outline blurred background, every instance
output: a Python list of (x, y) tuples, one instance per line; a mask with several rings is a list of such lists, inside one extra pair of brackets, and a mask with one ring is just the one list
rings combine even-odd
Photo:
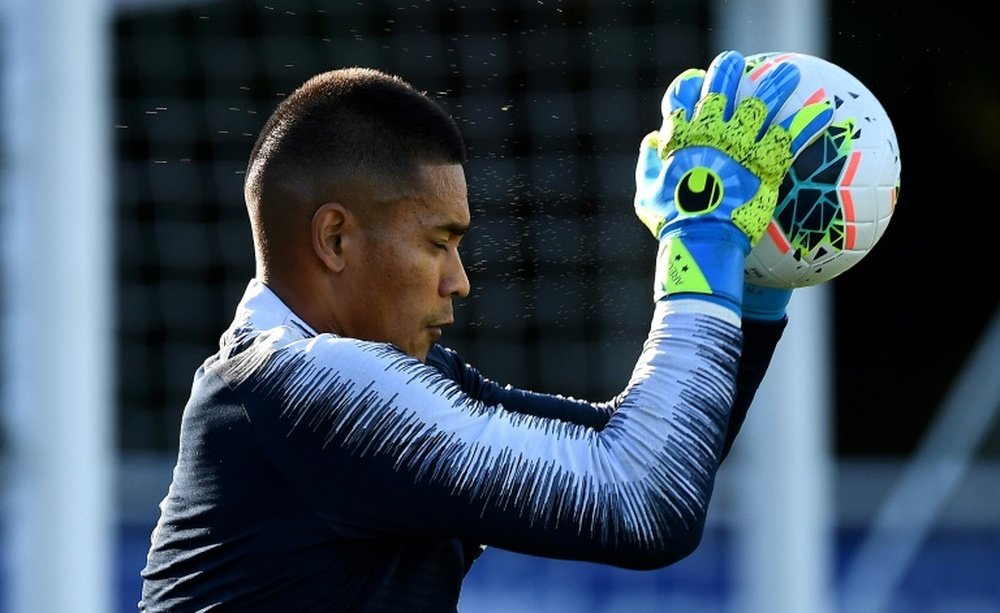
[[(648, 328), (654, 243), (632, 214), (634, 153), (642, 135), (659, 125), (659, 100), (668, 81), (688, 66), (704, 67), (724, 47), (725, 32), (746, 28), (768, 42), (766, 25), (782, 22), (781, 3), (738, 1), (742, 18), (725, 22), (729, 2), (616, 0), (408, 1), (121, 1), (83, 4), (96, 11), (104, 37), (104, 121), (90, 127), (104, 141), (109, 165), (102, 231), (111, 275), (106, 293), (109, 381), (103, 409), (61, 377), (10, 349), (4, 374), (4, 518), (0, 538), (6, 556), (0, 584), (1, 610), (31, 611), (32, 594), (14, 597), (23, 555), (76, 558), (59, 543), (39, 554), (17, 527), (25, 510), (14, 495), (34, 452), (58, 459), (67, 439), (48, 435), (41, 415), (24, 416), (32, 392), (24, 377), (69, 388), (48, 415), (53, 421), (93, 405), (105, 433), (109, 525), (110, 611), (135, 611), (148, 539), (171, 475), (181, 415), (194, 371), (215, 348), (254, 269), (250, 235), (242, 199), (243, 170), (256, 135), (279, 100), (311, 75), (332, 68), (363, 64), (398, 74), (439, 101), (458, 121), (467, 140), (472, 228), (463, 250), (473, 289), (443, 341), (493, 380), (538, 390), (604, 401), (624, 386)], [(894, 122), (901, 150), (902, 176), (898, 208), (885, 235), (863, 262), (792, 310), (805, 321), (817, 303), (828, 324), (826, 341), (800, 357), (798, 367), (829, 373), (821, 398), (793, 398), (797, 413), (819, 412), (814, 478), (824, 524), (818, 580), (828, 610), (921, 612), (1000, 611), (1000, 427), (997, 422), (1000, 355), (995, 332), (1000, 283), (990, 213), (1000, 154), (1000, 59), (970, 5), (832, 0), (814, 5), (820, 27), (811, 49), (854, 73), (878, 96)], [(720, 477), (704, 543), (693, 556), (665, 570), (644, 573), (488, 551), (471, 571), (461, 597), (463, 611), (751, 611), (747, 581), (781, 591), (781, 578), (751, 580), (742, 527), (768, 519), (746, 515), (740, 442)], [(45, 224), (5, 246), (5, 338), (34, 347), (41, 341), (22, 339), (18, 294), (37, 262), (11, 244), (59, 250)], [(35, 201), (17, 208), (16, 164), (32, 138), (8, 138), (2, 159), (5, 185), (2, 224), (17, 226), (17, 211), (61, 206), (51, 223), (87, 223), (86, 203)], [(0, 64), (6, 87), (1, 103), (7, 135), (19, 133), (18, 88), (32, 86), (9, 43)], [(76, 293), (56, 287), (44, 294), (59, 304), (51, 319), (74, 320)], [(5, 36), (17, 25), (15, 0), (8, 0)], [(73, 109), (75, 91), (51, 91)], [(765, 43), (744, 53), (789, 49)], [(43, 357), (59, 361), (58, 338)], [(65, 178), (54, 168), (47, 179), (57, 185)]]

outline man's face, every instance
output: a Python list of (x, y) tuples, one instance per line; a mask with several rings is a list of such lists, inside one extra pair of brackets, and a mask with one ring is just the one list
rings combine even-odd
[(397, 203), (375, 228), (362, 233), (360, 260), (356, 257), (348, 265), (356, 295), (347, 299), (352, 305), (350, 336), (367, 340), (390, 342), (406, 353), (423, 361), (432, 344), (441, 336), (443, 326), (453, 323), (452, 299), (468, 296), (469, 282), (458, 252), (458, 246), (470, 223), (465, 176), (461, 165), (422, 165), (414, 197)]

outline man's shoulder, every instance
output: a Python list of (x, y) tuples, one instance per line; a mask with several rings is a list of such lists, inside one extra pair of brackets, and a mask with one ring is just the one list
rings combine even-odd
[(315, 374), (321, 370), (335, 370), (343, 373), (393, 369), (404, 370), (423, 365), (390, 343), (368, 341), (326, 333), (315, 334), (287, 324), (267, 329), (248, 329), (233, 336), (231, 343), (222, 347), (212, 369), (231, 386), (262, 377), (270, 379), (287, 377), (304, 370)]

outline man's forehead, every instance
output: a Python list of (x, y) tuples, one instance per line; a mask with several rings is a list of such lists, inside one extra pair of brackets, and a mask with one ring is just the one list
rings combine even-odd
[(427, 222), (436, 226), (448, 226), (456, 230), (463, 230), (455, 234), (460, 234), (467, 230), (470, 222), (470, 216), (464, 170), (460, 164), (441, 164), (437, 165), (421, 165), (420, 179), (415, 199), (424, 210), (427, 216)]
[(419, 219), (421, 225), (434, 229), (447, 231), (452, 234), (461, 235), (468, 231), (470, 224), (470, 215), (468, 205), (464, 199), (457, 201), (438, 198), (421, 198), (411, 201), (412, 209)]
[(467, 187), (464, 169), (460, 164), (420, 164), (418, 173), (420, 189), (433, 191), (445, 197), (452, 197), (465, 199), (467, 195)]

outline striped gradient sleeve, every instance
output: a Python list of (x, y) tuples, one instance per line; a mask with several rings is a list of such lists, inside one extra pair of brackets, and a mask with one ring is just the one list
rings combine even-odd
[[(597, 429), (603, 429), (616, 407), (617, 399), (606, 402), (593, 403), (567, 396), (545, 394), (501, 384), (482, 375), (479, 370), (467, 363), (452, 349), (435, 345), (428, 354), (426, 361), (458, 384), (465, 393), (488, 404), (499, 405), (510, 411), (563, 420)], [(787, 316), (775, 321), (753, 320), (744, 319), (742, 323), (743, 337), (742, 352), (736, 378), (736, 394), (729, 420), (723, 452), (723, 459), (728, 455), (745, 420), (754, 397), (765, 374), (777, 344), (787, 324)]]
[(228, 361), (222, 378), (239, 396), (260, 443), (295, 491), (336, 531), (351, 537), (399, 535), (458, 538), (533, 555), (600, 562), (630, 568), (660, 568), (688, 555), (699, 543), (728, 427), (741, 344), (740, 322), (731, 311), (703, 300), (676, 300), (657, 303), (650, 331), (627, 386), (616, 402), (616, 409), (602, 430), (562, 420), (515, 412), (476, 399), (436, 369), (407, 356), (391, 346), (323, 335), (308, 339), (274, 330)]

